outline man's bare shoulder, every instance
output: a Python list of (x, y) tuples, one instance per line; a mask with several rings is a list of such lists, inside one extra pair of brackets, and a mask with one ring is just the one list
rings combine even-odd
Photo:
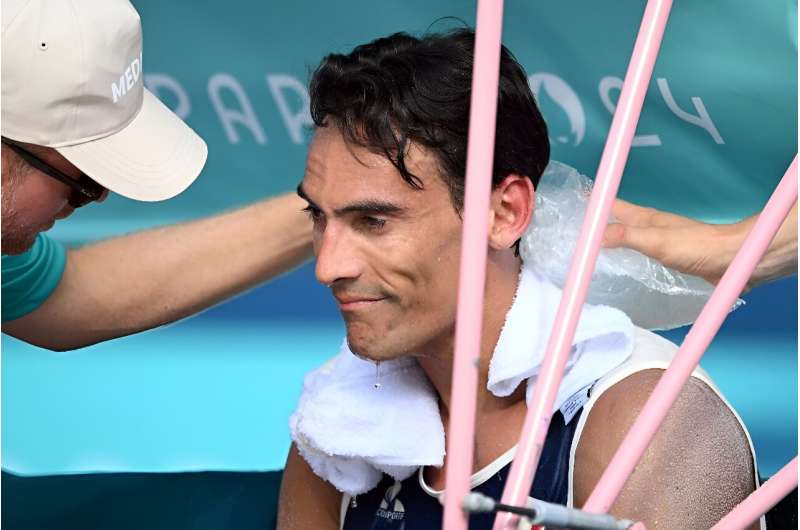
[(342, 496), (333, 486), (316, 475), (307, 462), (303, 459), (294, 443), (290, 449), (283, 475), (281, 486), (278, 509), (277, 528), (281, 530), (304, 530), (310, 528), (318, 530), (338, 530), (340, 526), (340, 511)]
[[(720, 396), (703, 381), (693, 377), (688, 381), (611, 511), (617, 516), (644, 521), (648, 528), (709, 528), (755, 489), (754, 467), (748, 438), (733, 412)], [(661, 369), (648, 369), (633, 374), (613, 385), (600, 396), (589, 414), (576, 451), (574, 475), (574, 494), (576, 506), (582, 506), (663, 373)]]

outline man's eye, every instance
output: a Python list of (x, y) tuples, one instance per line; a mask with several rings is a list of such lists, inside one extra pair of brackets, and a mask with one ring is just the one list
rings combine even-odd
[(386, 224), (386, 220), (380, 218), (369, 216), (364, 216), (364, 222), (367, 227), (374, 230), (378, 230), (383, 228)]
[(322, 212), (320, 210), (309, 205), (302, 210), (307, 213), (309, 217), (312, 221), (316, 222), (320, 220), (322, 216)]

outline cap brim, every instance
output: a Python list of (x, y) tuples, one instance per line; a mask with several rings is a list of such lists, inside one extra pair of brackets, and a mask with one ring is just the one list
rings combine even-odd
[(111, 135), (84, 143), (56, 148), (59, 153), (94, 180), (110, 190), (131, 199), (143, 201), (159, 201), (168, 199), (181, 193), (197, 178), (205, 163), (207, 156), (207, 147), (202, 138), (172, 112), (149, 91), (145, 89), (142, 107), (138, 114), (126, 127)]

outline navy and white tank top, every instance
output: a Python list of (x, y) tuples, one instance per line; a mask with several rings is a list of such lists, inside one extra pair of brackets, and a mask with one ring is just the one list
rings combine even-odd
[[(419, 471), (404, 481), (397, 481), (386, 475), (374, 489), (351, 500), (342, 511), (344, 520), (342, 530), (441, 530), (443, 509), (438, 499), (438, 493), (426, 485), (421, 467)], [(559, 410), (553, 415), (530, 494), (531, 496), (544, 501), (562, 504), (567, 502), (568, 490), (570, 450), (581, 410), (566, 424)], [(473, 490), (497, 499), (501, 497), (509, 471), (515, 448), (513, 448), (473, 476), (471, 485)], [(491, 530), (496, 514), (476, 514), (471, 516), (469, 526), (470, 530)]]

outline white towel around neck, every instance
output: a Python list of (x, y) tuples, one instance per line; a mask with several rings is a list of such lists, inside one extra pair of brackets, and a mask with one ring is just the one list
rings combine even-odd
[[(338, 355), (320, 368), (307, 375), (298, 406), (290, 419), (291, 435), (300, 453), (318, 475), (343, 492), (354, 496), (375, 488), (384, 472), (398, 480), (406, 479), (421, 465), (442, 466), (445, 449), (445, 435), (439, 412), (437, 394), (413, 356), (380, 363), (380, 388), (375, 388), (376, 376), (375, 363), (357, 358), (349, 349), (345, 339)], [(500, 397), (510, 395), (523, 380), (527, 380), (526, 396), (529, 403), (561, 297), (561, 290), (531, 268), (523, 266), (516, 295), (508, 314), (490, 363), (487, 387), (492, 394)], [(572, 395), (623, 362), (632, 353), (634, 328), (629, 318), (616, 308), (587, 305), (583, 308), (565, 373), (554, 404), (553, 413)]]

